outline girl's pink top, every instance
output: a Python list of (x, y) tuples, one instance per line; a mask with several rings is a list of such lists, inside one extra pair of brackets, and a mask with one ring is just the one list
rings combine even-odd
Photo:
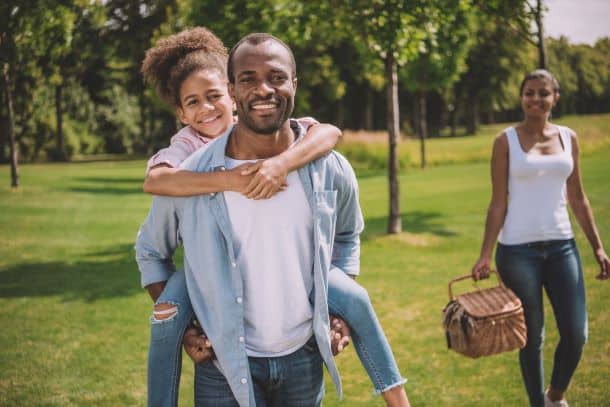
[(204, 146), (213, 139), (204, 137), (189, 126), (185, 126), (171, 138), (169, 146), (160, 150), (149, 159), (146, 172), (148, 173), (150, 169), (161, 164), (166, 164), (171, 167), (176, 168), (188, 157), (200, 148)]

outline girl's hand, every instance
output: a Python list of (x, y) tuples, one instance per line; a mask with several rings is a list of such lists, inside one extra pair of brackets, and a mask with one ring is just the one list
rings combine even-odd
[(596, 250), (595, 255), (596, 259), (600, 267), (600, 273), (595, 277), (599, 280), (607, 280), (610, 276), (610, 261), (603, 248)]
[(345, 349), (349, 344), (350, 337), (351, 331), (349, 327), (344, 320), (336, 316), (330, 315), (330, 328), (331, 348), (333, 356), (335, 356)]
[(487, 257), (480, 257), (477, 261), (473, 267), (471, 273), (473, 280), (477, 281), (481, 279), (485, 279), (489, 277), (490, 273), (490, 259)]
[(269, 199), (279, 191), (285, 189), (287, 185), (286, 182), (288, 168), (280, 157), (274, 157), (264, 160), (260, 160), (251, 166), (242, 170), (241, 174), (244, 176), (253, 175), (253, 177), (242, 193), (249, 199)]
[[(230, 184), (228, 188), (231, 191), (237, 192), (243, 194), (244, 194), (248, 186), (254, 177), (253, 172), (255, 172), (258, 167), (258, 163), (246, 163), (238, 166), (226, 172), (230, 174)], [(251, 169), (255, 169), (252, 172)]]

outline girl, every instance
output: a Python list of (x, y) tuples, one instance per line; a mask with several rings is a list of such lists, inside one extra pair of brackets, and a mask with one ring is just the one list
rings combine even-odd
[[(303, 125), (309, 130), (302, 141), (278, 156), (229, 171), (210, 173), (191, 173), (177, 168), (184, 159), (214, 138), (224, 133), (233, 124), (232, 102), (228, 94), (226, 68), (227, 52), (220, 40), (205, 28), (193, 28), (163, 39), (147, 52), (142, 68), (145, 79), (154, 85), (162, 98), (175, 107), (178, 117), (186, 126), (172, 138), (170, 146), (154, 155), (148, 163), (148, 171), (144, 187), (145, 191), (159, 195), (184, 196), (221, 192), (229, 190), (240, 192), (252, 199), (267, 199), (280, 190), (286, 179), (286, 174), (331, 151), (341, 133), (334, 126), (318, 124), (308, 120), (292, 121), (292, 125)], [(329, 275), (329, 312), (343, 319), (353, 328), (353, 340), (357, 351), (377, 390), (390, 406), (408, 406), (408, 401), (402, 385), (406, 382), (401, 376), (365, 290), (342, 272)], [(148, 380), (150, 405), (176, 405), (181, 359), (180, 345), (186, 328), (193, 316), (182, 271), (178, 271), (166, 282), (159, 281), (146, 287), (155, 302), (152, 321)], [(194, 342), (189, 334), (186, 344), (197, 362), (210, 357), (213, 345), (204, 339)]]
[[(581, 356), (582, 349), (587, 337), (587, 323), (584, 284), (580, 259), (569, 220), (566, 203), (569, 203), (591, 246), (600, 268), (599, 280), (607, 280), (610, 267), (610, 262), (605, 252), (595, 224), (591, 208), (581, 182), (579, 164), (579, 149), (576, 134), (569, 128), (552, 124), (549, 120), (552, 109), (559, 99), (559, 84), (547, 70), (536, 70), (526, 75), (521, 85), (520, 92), (524, 120), (516, 126), (506, 129), (495, 139), (491, 163), (492, 177), (492, 196), (488, 211), (480, 257), (471, 269), (474, 280), (488, 277), (493, 246), (499, 234), (495, 260), (497, 269), (504, 283), (518, 295), (524, 306), (528, 337), (527, 344), (519, 353), (522, 374), (531, 407), (568, 406), (564, 394)], [(552, 305), (560, 336), (556, 351), (550, 387), (544, 392), (542, 354), (544, 330), (542, 292), (543, 286)]]

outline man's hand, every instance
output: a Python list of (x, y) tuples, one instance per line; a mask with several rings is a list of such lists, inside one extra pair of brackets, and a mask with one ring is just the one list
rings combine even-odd
[(183, 345), (186, 352), (191, 359), (196, 363), (203, 363), (210, 360), (215, 356), (210, 342), (205, 335), (200, 334), (198, 329), (194, 328), (188, 328), (185, 332), (183, 339)]
[(330, 323), (331, 349), (334, 356), (340, 353), (343, 349), (349, 345), (351, 331), (348, 325), (341, 318), (330, 315)]

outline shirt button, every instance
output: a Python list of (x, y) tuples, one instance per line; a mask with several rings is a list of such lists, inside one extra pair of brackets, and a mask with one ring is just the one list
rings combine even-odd
[(247, 379), (246, 378), (242, 378), (241, 381), (242, 384), (246, 384), (247, 383)]
[(243, 300), (242, 301), (242, 297), (237, 297), (236, 300), (237, 303), (241, 304)]
[(231, 262), (231, 265), (234, 269), (237, 265), (236, 262)]
[(218, 170), (225, 171), (225, 167), (223, 166), (222, 166), (218, 168), (220, 169)]
[(242, 336), (239, 337), (239, 342), (244, 342), (244, 337)]

